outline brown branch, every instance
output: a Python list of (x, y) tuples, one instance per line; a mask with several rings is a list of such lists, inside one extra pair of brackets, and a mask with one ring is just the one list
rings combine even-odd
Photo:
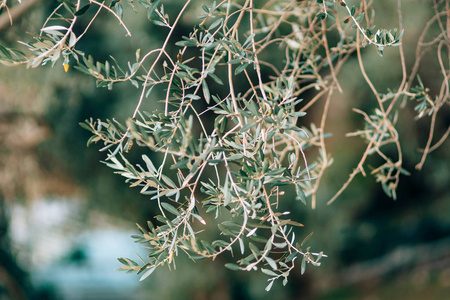
[(10, 27), (14, 21), (20, 18), (21, 17), (30, 10), (33, 6), (37, 4), (40, 0), (29, 0), (27, 1), (23, 1), (23, 3), (15, 6), (11, 9), (10, 9), (8, 14), (4, 14), (0, 16), (0, 32), (4, 31)]

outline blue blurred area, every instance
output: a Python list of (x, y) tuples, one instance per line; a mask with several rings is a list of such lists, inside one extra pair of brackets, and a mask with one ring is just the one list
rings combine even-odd
[(145, 253), (140, 245), (134, 244), (131, 235), (135, 232), (126, 229), (129, 225), (114, 217), (106, 215), (100, 212), (91, 212), (86, 216), (82, 201), (75, 199), (52, 198), (54, 199), (38, 199), (26, 207), (22, 205), (13, 205), (9, 232), (11, 248), (21, 266), (26, 266), (31, 284), (34, 288), (33, 298), (58, 299), (140, 299), (138, 276), (127, 276), (122, 272), (114, 271), (122, 265), (118, 262), (117, 257), (137, 257), (137, 252), (144, 258)]
[(130, 232), (125, 232), (122, 230), (110, 230), (98, 230), (85, 232), (78, 238), (74, 242), (72, 249), (67, 253), (65, 258), (49, 265), (41, 266), (31, 273), (31, 278), (38, 294), (45, 293), (55, 299), (81, 300), (84, 299), (142, 299), (138, 291), (139, 283), (136, 276), (127, 276), (120, 272), (112, 271), (119, 266), (116, 258), (126, 255), (133, 256), (133, 250), (138, 250), (142, 252), (141, 249), (133, 249), (130, 237)]

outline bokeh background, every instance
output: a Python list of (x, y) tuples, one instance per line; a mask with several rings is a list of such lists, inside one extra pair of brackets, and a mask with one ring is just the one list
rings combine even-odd
[[(327, 144), (336, 161), (324, 179), (316, 210), (293, 203), (291, 208), (299, 221), (305, 224), (302, 234), (315, 233), (309, 242), (313, 249), (323, 250), (328, 256), (319, 268), (309, 267), (303, 276), (298, 270), (292, 274), (286, 288), (277, 282), (269, 293), (264, 290), (267, 278), (264, 274), (234, 272), (223, 267), (229, 257), (224, 256), (217, 260), (193, 262), (182, 256), (177, 258), (176, 270), (159, 269), (143, 282), (138, 281), (139, 277), (113, 271), (120, 266), (117, 257), (135, 258), (135, 252), (145, 255), (145, 249), (134, 243), (130, 236), (137, 233), (135, 222), (143, 224), (154, 216), (156, 207), (152, 202), (131, 188), (101, 162), (105, 157), (95, 146), (85, 147), (90, 134), (77, 124), (88, 118), (116, 118), (123, 121), (134, 111), (138, 91), (128, 85), (118, 85), (111, 91), (96, 88), (94, 80), (72, 69), (66, 74), (61, 64), (34, 69), (0, 67), (0, 299), (277, 299), (450, 299), (450, 153), (448, 141), (429, 155), (421, 173), (413, 169), (422, 156), (418, 149), (425, 145), (429, 128), (429, 117), (414, 122), (413, 102), (402, 112), (398, 128), (403, 145), (405, 165), (412, 175), (402, 177), (396, 202), (387, 197), (373, 178), (359, 176), (334, 204), (327, 206), (326, 201), (338, 190), (357, 163), (365, 145), (358, 137), (345, 137), (345, 133), (361, 127), (361, 118), (350, 110), (353, 106), (368, 111), (374, 107), (374, 98), (360, 74), (357, 60), (355, 56), (345, 65), (338, 78), (345, 92), (333, 98), (327, 125), (333, 133)], [(133, 38), (126, 38), (116, 20), (105, 14), (101, 15), (80, 46), (85, 52), (93, 54), (96, 60), (104, 61), (111, 52), (118, 61), (133, 60), (136, 48), (149, 50), (164, 39), (160, 29), (150, 24), (145, 17), (136, 17), (124, 2), (124, 20), (133, 33)], [(36, 3), (9, 27), (4, 13), (0, 15), (0, 44), (15, 47), (17, 40), (29, 40), (28, 32), (38, 32), (45, 18), (59, 2), (28, 0)], [(433, 16), (432, 1), (402, 0), (404, 34), (403, 41), (408, 71), (414, 62), (416, 44), (425, 24)], [(395, 49), (386, 49), (384, 57), (379, 57), (374, 48), (368, 47), (362, 51), (367, 72), (381, 92), (396, 87), (402, 79), (398, 53)], [(420, 71), (422, 79), (432, 94), (436, 94), (442, 81), (434, 52), (430, 51), (425, 58)], [(377, 14), (374, 22), (386, 28), (398, 27), (397, 1), (379, 0), (374, 4)], [(179, 40), (194, 26), (196, 11), (195, 7), (182, 20), (173, 40)], [(436, 136), (441, 136), (450, 125), (450, 114), (447, 106), (442, 112), (436, 125)], [(168, 15), (175, 15), (181, 2), (177, 0), (163, 1)], [(307, 122), (318, 122), (321, 112), (312, 110)], [(152, 111), (161, 104), (149, 101), (143, 109)], [(178, 49), (168, 49), (176, 56)]]

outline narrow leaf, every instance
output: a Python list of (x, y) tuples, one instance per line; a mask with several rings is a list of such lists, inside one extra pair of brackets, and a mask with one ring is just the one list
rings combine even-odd
[(143, 281), (144, 280), (153, 273), (156, 268), (157, 267), (152, 267), (146, 271), (141, 277), (139, 281)]
[(165, 202), (161, 202), (162, 207), (168, 211), (169, 212), (175, 215), (179, 216), (181, 215), (179, 211), (176, 208), (170, 204)]

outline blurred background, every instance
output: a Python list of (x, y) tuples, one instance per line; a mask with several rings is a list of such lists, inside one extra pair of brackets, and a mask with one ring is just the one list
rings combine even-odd
[[(292, 275), (286, 288), (277, 282), (269, 293), (265, 291), (267, 275), (256, 273), (234, 272), (223, 267), (227, 260), (226, 256), (214, 261), (193, 262), (182, 256), (177, 258), (176, 270), (158, 269), (145, 281), (139, 282), (139, 277), (115, 271), (120, 265), (116, 257), (136, 258), (135, 252), (145, 257), (145, 249), (134, 243), (130, 236), (137, 233), (135, 223), (143, 224), (155, 216), (155, 204), (134, 190), (101, 162), (105, 157), (95, 146), (85, 147), (90, 134), (77, 125), (88, 118), (114, 118), (124, 120), (133, 112), (139, 91), (129, 85), (116, 85), (113, 91), (95, 88), (95, 81), (71, 68), (66, 74), (61, 64), (34, 69), (0, 67), (0, 299), (278, 299), (450, 299), (450, 153), (448, 141), (429, 155), (421, 173), (413, 169), (422, 156), (418, 149), (424, 147), (428, 136), (430, 118), (414, 122), (413, 102), (402, 112), (398, 128), (403, 146), (405, 166), (412, 175), (402, 176), (396, 201), (387, 197), (373, 178), (359, 176), (331, 207), (325, 204), (346, 180), (348, 175), (357, 164), (365, 146), (360, 138), (345, 138), (345, 133), (362, 127), (361, 118), (350, 110), (353, 106), (368, 111), (373, 108), (373, 96), (360, 74), (356, 55), (344, 66), (338, 78), (345, 92), (333, 98), (327, 125), (334, 134), (327, 142), (335, 161), (323, 181), (316, 210), (293, 203), (291, 208), (299, 221), (305, 225), (301, 234), (315, 233), (309, 242), (312, 248), (323, 250), (328, 256), (319, 268), (309, 267), (303, 276), (298, 268)], [(79, 47), (103, 62), (111, 52), (118, 61), (133, 60), (137, 47), (145, 51), (162, 42), (165, 33), (142, 17), (137, 17), (124, 2), (124, 18), (134, 38), (127, 38), (115, 19), (102, 13)], [(0, 16), (0, 45), (16, 46), (17, 40), (31, 40), (26, 32), (38, 32), (45, 19), (59, 2), (29, 0), (31, 6), (9, 27), (5, 11)], [(417, 39), (433, 13), (431, 1), (403, 0), (404, 47), (408, 71), (413, 66)], [(396, 87), (402, 79), (397, 49), (386, 49), (383, 59), (376, 53), (375, 48), (367, 47), (363, 52), (366, 70), (380, 91)], [(425, 58), (419, 74), (432, 95), (438, 93), (442, 79), (433, 49)], [(379, 0), (374, 6), (377, 12), (375, 22), (385, 28), (398, 27), (397, 1)], [(175, 33), (174, 41), (180, 40), (194, 25), (197, 6), (181, 20), (181, 26)], [(447, 106), (440, 115), (436, 125), (436, 136), (441, 137), (450, 124), (450, 114)], [(172, 16), (178, 12), (180, 1), (163, 1), (167, 13)], [(311, 111), (308, 122), (320, 122), (321, 107), (317, 107), (317, 116)], [(157, 109), (160, 104), (149, 101), (142, 110)], [(178, 48), (168, 49), (176, 56)]]

